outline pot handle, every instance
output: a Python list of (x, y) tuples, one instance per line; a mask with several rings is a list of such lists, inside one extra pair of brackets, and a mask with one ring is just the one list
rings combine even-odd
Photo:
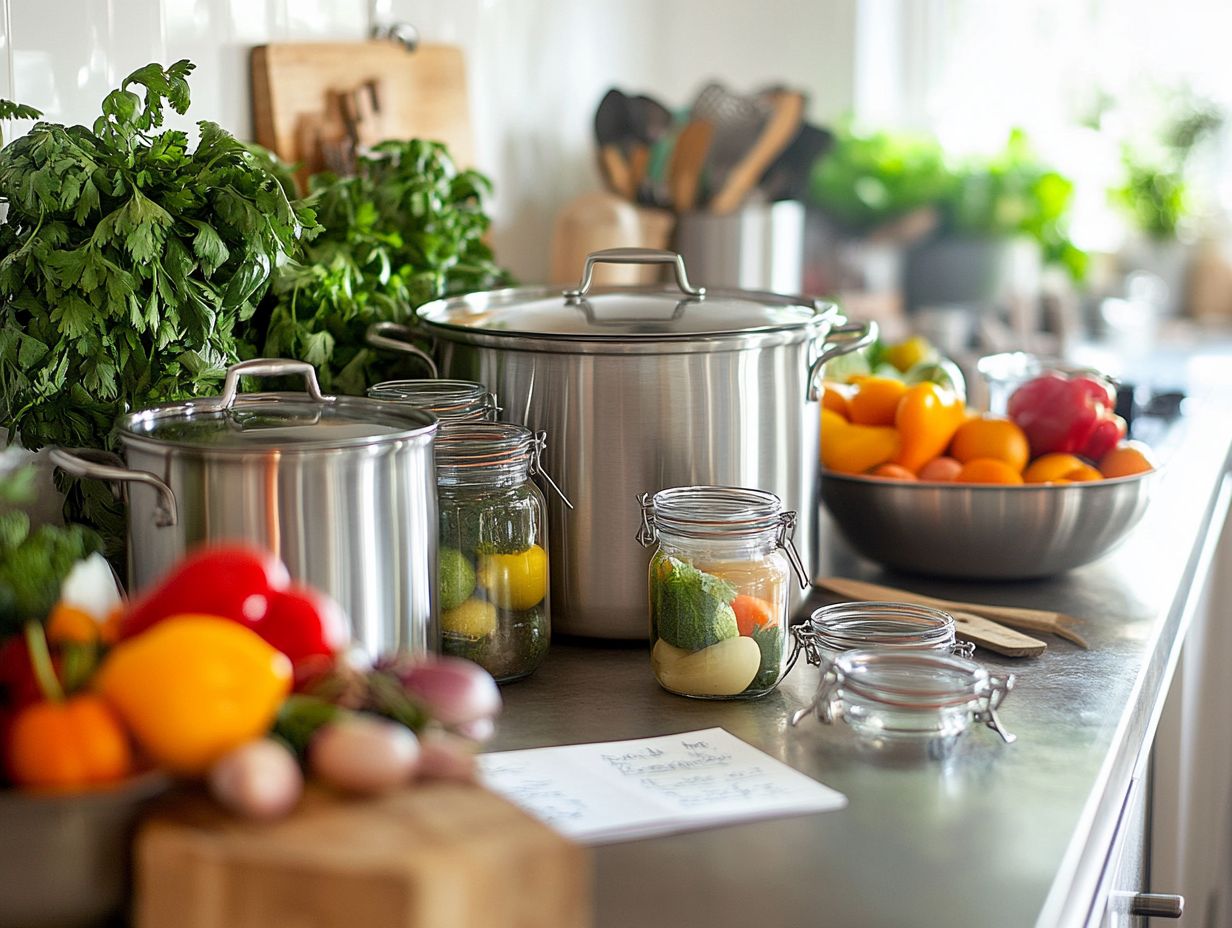
[(382, 321), (369, 324), (365, 334), (365, 340), (370, 347), (409, 354), (419, 360), (429, 369), (431, 379), (437, 379), (439, 375), (438, 367), (430, 355), (409, 341), (415, 332), (412, 328), (403, 324), (389, 321)]
[(118, 457), (108, 452), (92, 449), (68, 449), (54, 448), (49, 450), (48, 455), (53, 465), (74, 476), (108, 481), (141, 483), (152, 487), (160, 496), (161, 502), (156, 506), (154, 516), (155, 525), (159, 527), (175, 526), (178, 521), (178, 509), (174, 493), (165, 482), (148, 472), (131, 470), (124, 466)]
[(834, 358), (866, 347), (876, 341), (879, 331), (876, 321), (869, 320), (860, 322), (846, 322), (832, 327), (829, 331), (821, 353), (809, 368), (807, 380), (807, 400), (811, 402), (820, 399), (820, 377), (822, 369), (826, 362)]
[(333, 397), (322, 395), (313, 366), (303, 361), (275, 358), (268, 359), (258, 358), (238, 363), (228, 368), (221, 393), (215, 408), (222, 410), (230, 409), (234, 405), (239, 392), (239, 382), (241, 377), (273, 377), (301, 375), (305, 378), (306, 391), (312, 400), (319, 403), (328, 403), (333, 401)]
[(618, 264), (674, 264), (676, 281), (680, 290), (688, 296), (700, 299), (705, 297), (706, 291), (704, 287), (692, 287), (689, 282), (683, 258), (680, 254), (667, 250), (624, 247), (605, 249), (588, 254), (585, 260), (582, 277), (577, 289), (563, 291), (564, 297), (571, 302), (579, 300), (587, 294), (592, 285), (594, 265), (599, 263)]

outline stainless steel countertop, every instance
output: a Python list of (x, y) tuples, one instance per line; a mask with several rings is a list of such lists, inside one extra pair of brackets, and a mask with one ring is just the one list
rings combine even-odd
[(891, 574), (853, 556), (823, 520), (826, 573), (858, 577), (955, 598), (1052, 609), (1080, 617), (1091, 651), (1048, 636), (1049, 651), (1036, 660), (1009, 660), (980, 650), (977, 660), (1016, 672), (1019, 682), (1000, 714), (1019, 742), (1008, 746), (984, 728), (969, 731), (950, 760), (893, 765), (859, 755), (846, 729), (825, 727), (810, 719), (794, 730), (786, 722), (791, 711), (808, 701), (817, 681), (817, 669), (801, 664), (771, 696), (752, 702), (697, 702), (666, 694), (653, 681), (645, 646), (555, 642), (546, 662), (532, 678), (504, 689), (506, 708), (492, 750), (635, 738), (719, 726), (848, 796), (849, 807), (837, 812), (767, 821), (595, 848), (596, 925), (602, 928), (797, 926), (1043, 926), (1084, 924), (1123, 801), (1153, 733), (1187, 621), (1186, 593), (1213, 549), (1212, 512), (1222, 524), (1227, 499), (1222, 491), (1232, 433), (1229, 407), (1197, 403), (1171, 434), (1157, 493), (1144, 520), (1120, 549), (1097, 563), (1049, 580), (1015, 584), (942, 582)]

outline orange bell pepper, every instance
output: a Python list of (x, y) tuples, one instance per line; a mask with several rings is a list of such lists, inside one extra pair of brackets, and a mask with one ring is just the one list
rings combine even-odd
[(821, 415), (821, 457), (824, 468), (841, 473), (860, 474), (880, 464), (888, 462), (898, 454), (900, 446), (899, 432), (894, 427), (849, 424), (840, 414), (824, 408)]
[(133, 770), (133, 760), (128, 738), (120, 722), (105, 703), (95, 695), (85, 694), (66, 699), (53, 665), (41, 627), (32, 622), (26, 631), (26, 645), (33, 674), (45, 699), (25, 707), (14, 716), (7, 735), (7, 769), (12, 781), (19, 786), (62, 788), (80, 787), (122, 779)]
[(902, 444), (891, 462), (899, 465), (916, 474), (924, 464), (943, 453), (961, 424), (965, 421), (965, 404), (959, 396), (949, 390), (930, 382), (925, 382), (909, 387), (896, 408), (895, 423)]
[(133, 770), (133, 762), (127, 736), (118, 719), (102, 699), (89, 693), (61, 701), (44, 701), (28, 707), (16, 715), (9, 733), (8, 759), (9, 775), (18, 786), (73, 788), (122, 779)]

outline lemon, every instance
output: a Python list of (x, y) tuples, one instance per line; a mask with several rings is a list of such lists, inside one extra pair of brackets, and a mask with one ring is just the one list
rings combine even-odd
[(441, 618), (443, 631), (469, 638), (480, 638), (492, 634), (497, 628), (497, 609), (493, 603), (471, 598), (455, 608), (443, 611)]
[(885, 351), (884, 358), (900, 372), (905, 372), (921, 362), (933, 360), (936, 356), (936, 350), (927, 339), (920, 335), (916, 335), (890, 346)]
[(546, 552), (538, 545), (532, 545), (523, 551), (512, 554), (491, 554), (480, 557), (477, 573), (479, 583), (487, 593), (488, 597), (500, 607), (519, 611), (529, 609), (543, 600), (546, 596), (548, 579), (548, 560)]

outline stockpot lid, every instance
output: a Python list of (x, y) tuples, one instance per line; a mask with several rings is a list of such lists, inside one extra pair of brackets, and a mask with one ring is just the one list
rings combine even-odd
[[(170, 446), (205, 451), (241, 452), (330, 450), (366, 446), (432, 435), (438, 426), (436, 416), (416, 407), (352, 396), (325, 396), (320, 391), (313, 368), (304, 362), (276, 359), (259, 359), (236, 364), (228, 370), (221, 395), (159, 406), (129, 414), (121, 421), (120, 430), (124, 442), (147, 441), (160, 447)], [(288, 376), (302, 375), (306, 382), (306, 393), (239, 393), (239, 377)]]
[[(719, 339), (727, 341), (774, 333), (789, 341), (813, 337), (818, 327), (833, 322), (837, 307), (805, 297), (741, 290), (710, 290), (690, 285), (683, 259), (674, 252), (628, 248), (607, 250), (588, 255), (579, 287), (563, 291), (544, 287), (518, 288), (474, 293), (430, 302), (418, 310), (419, 321), (434, 335), (466, 341), (505, 343), (530, 339), (565, 343), (560, 349), (584, 351), (587, 345), (599, 347), (616, 343), (649, 351), (661, 350), (664, 343)], [(591, 288), (593, 268), (596, 263), (673, 264), (676, 278), (676, 288)]]

